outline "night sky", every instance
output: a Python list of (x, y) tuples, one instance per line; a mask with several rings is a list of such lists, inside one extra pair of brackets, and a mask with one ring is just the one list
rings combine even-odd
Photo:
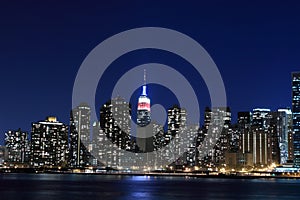
[[(292, 1), (178, 1), (174, 0), (156, 1), (82, 1), (78, 3), (71, 1), (29, 1), (2, 0), (0, 4), (0, 64), (1, 68), (0, 79), (1, 104), (0, 119), (0, 134), (3, 141), (3, 133), (8, 130), (21, 128), (30, 132), (31, 123), (44, 119), (49, 115), (56, 115), (59, 121), (69, 124), (69, 113), (72, 106), (72, 88), (78, 70), (82, 62), (91, 50), (104, 40), (113, 35), (132, 28), (153, 26), (169, 28), (183, 33), (193, 38), (203, 46), (214, 60), (220, 71), (226, 87), (228, 104), (231, 108), (235, 119), (237, 112), (251, 110), (256, 107), (263, 107), (273, 109), (281, 107), (291, 107), (291, 71), (300, 71), (300, 1)], [(199, 98), (201, 109), (210, 104), (206, 86), (200, 76), (194, 76), (188, 64), (174, 55), (166, 52), (150, 50), (140, 50), (121, 57), (112, 64), (106, 74), (106, 88), (99, 88), (96, 97), (96, 104), (98, 111), (102, 104), (109, 99), (111, 90), (119, 77), (133, 66), (151, 62), (158, 62), (177, 68), (185, 66), (182, 72), (189, 79)], [(176, 102), (166, 101), (164, 88), (154, 85), (149, 87), (149, 94), (153, 102), (162, 104), (166, 107), (170, 106)]]

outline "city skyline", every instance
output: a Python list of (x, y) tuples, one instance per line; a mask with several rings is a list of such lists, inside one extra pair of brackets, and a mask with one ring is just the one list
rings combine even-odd
[(69, 125), (59, 122), (56, 117), (50, 116), (43, 120), (32, 123), (32, 129), (30, 134), (22, 129), (5, 131), (5, 147), (1, 156), (1, 167), (12, 169), (26, 169), (71, 170), (75, 172), (82, 170), (94, 170), (100, 167), (122, 171), (142, 171), (171, 170), (188, 172), (201, 170), (205, 171), (228, 172), (237, 170), (242, 172), (260, 170), (266, 172), (294, 172), (299, 171), (299, 138), (300, 72), (293, 72), (291, 77), (293, 108), (279, 108), (275, 110), (264, 108), (256, 108), (251, 111), (238, 112), (238, 122), (232, 122), (232, 112), (229, 106), (205, 108), (204, 121), (203, 125), (188, 124), (187, 118), (188, 114), (187, 110), (179, 105), (175, 105), (167, 110), (167, 129), (163, 130), (163, 125), (150, 120), (150, 98), (147, 94), (146, 74), (144, 69), (144, 82), (141, 87), (142, 91), (138, 99), (136, 124), (132, 120), (132, 105), (120, 96), (113, 98), (101, 106), (99, 121), (91, 121), (91, 108), (87, 103), (82, 103), (71, 110)]
[[(11, 130), (6, 133), (6, 145), (8, 152), (8, 158), (6, 166), (22, 168), (31, 166), (37, 168), (70, 167), (71, 169), (93, 167), (99, 166), (98, 161), (116, 169), (122, 169), (122, 163), (127, 163), (128, 168), (135, 169), (130, 160), (121, 149), (134, 152), (151, 152), (155, 150), (158, 157), (148, 163), (142, 162), (147, 166), (156, 163), (158, 158), (166, 159), (175, 155), (180, 155), (179, 160), (172, 159), (176, 166), (201, 167), (198, 169), (219, 168), (229, 167), (234, 169), (260, 167), (289, 164), (293, 161), (293, 150), (297, 145), (297, 140), (293, 140), (292, 124), (298, 124), (297, 119), (292, 120), (292, 111), (288, 109), (279, 109), (275, 112), (268, 109), (255, 109), (251, 112), (238, 112), (238, 123), (232, 123), (230, 107), (205, 108), (205, 122), (201, 128), (193, 127), (186, 124), (186, 110), (176, 106), (168, 109), (168, 130), (164, 132), (161, 125), (152, 123), (140, 130), (150, 131), (153, 138), (144, 142), (135, 140), (133, 136), (129, 136), (131, 131), (130, 124), (130, 105), (123, 99), (118, 97), (106, 103), (101, 109), (101, 122), (93, 122), (93, 141), (87, 139), (91, 129), (90, 124), (90, 107), (86, 104), (82, 104), (71, 110), (70, 126), (57, 121), (56, 117), (48, 117), (44, 120), (32, 124), (32, 138), (28, 139), (28, 133), (20, 130)], [(166, 152), (159, 150), (165, 145), (169, 144), (173, 146)], [(184, 152), (181, 147), (182, 143), (188, 145), (188, 151)], [(135, 154), (136, 163), (143, 158)], [(298, 84), (298, 79), (292, 79), (293, 83)], [(224, 124), (220, 124), (220, 119), (224, 119)], [(113, 145), (117, 145), (120, 149), (115, 149)], [(294, 99), (298, 101), (298, 97), (294, 95)], [(171, 170), (174, 165), (170, 161)], [(295, 78), (300, 73), (294, 73)], [(71, 135), (68, 141), (68, 131)], [(192, 131), (197, 133), (193, 137)], [(299, 89), (293, 88), (296, 93)], [(211, 133), (210, 126), (214, 127)], [(205, 140), (209, 137), (214, 140)], [(123, 123), (120, 128), (118, 123)], [(224, 129), (219, 134), (220, 128)], [(299, 105), (294, 101), (295, 106)], [(184, 133), (188, 134), (182, 137)], [(118, 111), (113, 114), (114, 110)]]
[[(237, 113), (232, 113), (231, 120), (232, 124), (234, 124), (238, 123), (238, 113), (241, 112), (254, 112), (256, 108), (257, 109), (266, 109), (270, 111), (275, 111), (283, 109), (292, 109), (293, 105), (285, 107), (278, 107), (275, 109), (270, 109), (270, 107), (255, 107), (250, 110), (242, 110), (235, 112)], [(140, 97), (136, 99), (136, 102), (132, 104), (136, 106), (136, 110), (138, 110), (138, 106), (139, 102), (137, 99), (146, 95), (147, 95), (146, 83), (144, 81), (144, 85), (135, 92), (131, 98), (131, 101), (136, 96), (142, 95)], [(20, 127), (13, 128), (11, 126), (10, 128), (4, 131), (0, 136), (0, 145), (4, 145), (4, 133), (8, 131), (13, 131), (20, 130), (25, 131), (31, 134), (31, 130), (27, 130)], [(199, 126), (205, 126), (206, 122), (205, 121), (205, 117), (206, 116), (202, 115), (200, 117), (201, 119), (199, 123)], [(89, 126), (90, 129), (92, 128), (92, 124), (95, 123), (101, 122), (100, 114), (99, 117), (98, 121), (89, 121), (90, 125)], [(76, 107), (79, 108), (77, 107), (83, 106), (83, 107), (87, 106), (90, 107), (84, 102), (81, 103), (81, 104)], [(62, 121), (63, 123), (72, 125), (72, 120), (66, 122)], [(53, 114), (49, 114), (45, 116), (51, 117), (55, 116), (56, 119), (57, 115)], [(299, 74), (299, 72), (291, 72), (291, 77), (294, 78), (293, 74)], [(178, 104), (176, 103), (171, 103), (169, 104), (175, 106)], [(232, 120), (233, 118), (232, 116), (236, 116), (236, 120)], [(166, 111), (172, 107), (171, 105), (170, 107), (166, 108), (165, 107)], [(133, 109), (131, 110), (135, 111), (135, 108), (130, 104)], [(133, 115), (137, 120), (138, 115)], [(35, 121), (44, 119), (45, 117), (44, 115), (44, 118), (40, 119), (36, 119)], [(226, 105), (231, 109), (233, 108), (229, 105)], [(72, 131), (70, 130), (69, 134), (72, 135)], [(73, 108), (71, 112), (75, 110), (76, 108)], [(90, 134), (92, 133), (91, 129), (89, 132)], [(205, 106), (203, 109), (208, 107), (209, 106)], [(107, 100), (111, 102), (111, 99)], [(152, 119), (155, 121), (158, 119)], [(131, 112), (131, 117), (132, 117), (133, 112), (132, 114)], [(30, 124), (34, 123), (35, 122), (31, 122)], [(121, 98), (119, 97), (114, 97), (117, 98)], [(139, 124), (137, 121), (137, 125)], [(163, 128), (166, 129), (166, 128), (167, 127)], [(69, 116), (72, 117), (74, 116)], [(167, 125), (166, 123), (165, 126)]]
[[(151, 4), (147, 6), (140, 2), (107, 2), (92, 6), (86, 3), (70, 4), (61, 1), (59, 8), (48, 0), (41, 3), (30, 3), (20, 2), (16, 5), (6, 1), (1, 5), (2, 11), (1, 53), (1, 74), (0, 83), (3, 109), (0, 115), (0, 129), (2, 133), (10, 129), (21, 129), (29, 131), (31, 123), (48, 115), (56, 115), (60, 121), (67, 123), (69, 119), (68, 111), (72, 109), (71, 102), (72, 87), (79, 67), (87, 54), (98, 44), (112, 35), (132, 28), (150, 26), (171, 28), (186, 34), (198, 41), (209, 53), (218, 66), (224, 81), (227, 93), (228, 105), (232, 108), (235, 120), (237, 111), (250, 110), (256, 107), (266, 107), (274, 110), (281, 107), (291, 107), (290, 72), (299, 70), (299, 27), (298, 2), (290, 2), (283, 4), (279, 1), (274, 1), (270, 4), (266, 2), (250, 2), (246, 5), (240, 2), (217, 1), (213, 2), (192, 2), (186, 5), (175, 1), (167, 1), (161, 2), (159, 7)], [(181, 71), (194, 86), (201, 104), (202, 114), (206, 105), (210, 105), (206, 87), (200, 76), (195, 76), (187, 63), (166, 52), (146, 50), (133, 52), (115, 61), (107, 72), (108, 78), (113, 76), (115, 80), (105, 79), (102, 81), (110, 83), (105, 90), (98, 91), (96, 96), (97, 110), (110, 98), (110, 91), (116, 80), (133, 66), (150, 62), (161, 62)], [(150, 94), (152, 102), (166, 104), (166, 102), (160, 102), (165, 90), (161, 89), (157, 94)], [(150, 87), (156, 86), (150, 85), (149, 90), (154, 91), (159, 91)], [(64, 10), (69, 10), (67, 15)]]

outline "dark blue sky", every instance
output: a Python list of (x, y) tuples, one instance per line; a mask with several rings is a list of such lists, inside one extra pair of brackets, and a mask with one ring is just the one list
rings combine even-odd
[[(219, 68), (226, 87), (228, 103), (234, 114), (239, 111), (250, 110), (256, 107), (267, 107), (273, 109), (281, 107), (291, 106), (291, 71), (300, 71), (300, 3), (296, 1), (180, 1), (173, 0), (157, 1), (77, 1), (40, 1), (25, 1), (3, 0), (0, 4), (0, 89), (1, 95), (0, 128), (1, 136), (6, 130), (21, 128), (30, 132), (31, 122), (43, 119), (49, 115), (56, 115), (60, 121), (68, 124), (72, 98), (72, 89), (76, 74), (83, 60), (92, 49), (105, 39), (117, 33), (133, 28), (148, 26), (164, 27), (176, 30), (188, 35), (200, 43), (209, 53)], [(181, 63), (171, 56), (164, 52), (138, 51), (121, 58), (112, 64), (120, 70), (112, 70), (108, 76), (117, 78), (131, 66), (155, 61), (172, 66)], [(191, 71), (186, 70), (185, 75), (189, 77), (197, 91), (203, 108), (210, 103), (201, 78), (193, 76)], [(109, 92), (100, 90), (96, 98), (98, 107), (107, 100)], [(152, 91), (153, 101), (159, 102), (160, 93)]]

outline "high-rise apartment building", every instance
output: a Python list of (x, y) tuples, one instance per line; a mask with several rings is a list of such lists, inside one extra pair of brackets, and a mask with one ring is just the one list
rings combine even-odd
[(57, 121), (56, 117), (48, 117), (46, 120), (37, 122), (32, 124), (31, 139), (31, 157), (30, 161), (32, 166), (36, 168), (46, 168), (63, 167), (67, 166), (68, 150), (68, 126), (58, 121)]
[[(124, 150), (131, 151), (133, 147), (132, 146), (131, 135), (130, 137), (131, 129), (131, 108), (130, 104), (120, 97), (117, 97), (109, 101), (102, 106), (100, 110), (100, 125), (101, 129), (97, 129), (97, 126), (95, 126), (95, 134), (93, 137), (99, 138), (95, 140), (97, 141), (109, 139), (110, 143), (107, 147), (106, 145), (104, 152), (100, 147), (101, 152), (98, 152), (99, 155), (102, 155), (106, 151), (108, 155), (104, 159), (106, 163), (103, 163), (110, 167), (116, 167), (120, 166), (122, 162), (126, 162), (122, 158), (123, 152)], [(101, 145), (100, 143), (96, 145)]]
[[(201, 166), (206, 167), (211, 167), (219, 165), (219, 166), (225, 163), (225, 153), (229, 146), (229, 135), (228, 131), (230, 127), (231, 123), (231, 112), (229, 107), (215, 107), (211, 109), (207, 108), (206, 107), (205, 111), (204, 125), (202, 129), (199, 133), (198, 143), (203, 151), (199, 151), (199, 161)], [(209, 140), (204, 138), (209, 137)], [(203, 153), (206, 152), (206, 155)]]
[[(184, 151), (181, 147), (186, 141), (183, 140), (188, 138), (182, 138), (180, 134), (187, 129), (187, 113), (185, 109), (184, 108), (180, 108), (178, 105), (174, 105), (172, 108), (168, 109), (167, 117), (168, 117), (167, 123), (168, 125), (168, 129), (166, 134), (165, 135), (165, 143), (168, 144), (172, 141), (172, 145), (174, 145), (170, 148), (173, 152), (165, 152), (169, 155), (167, 156), (171, 159), (174, 159), (179, 156), (183, 155)], [(185, 161), (181, 160), (178, 160), (176, 164), (181, 164)]]
[(109, 141), (108, 136), (107, 138), (103, 130), (101, 129), (100, 122), (94, 122), (93, 125), (93, 135), (92, 146), (93, 146), (91, 154), (97, 159), (97, 165), (112, 166), (112, 153), (114, 144)]
[(90, 116), (91, 110), (89, 106), (85, 103), (81, 103), (80, 105), (73, 109), (72, 110), (70, 114), (70, 147), (69, 166), (74, 168), (79, 167), (84, 167), (89, 166), (91, 156), (89, 152), (90, 138)]
[(7, 151), (7, 161), (8, 165), (16, 166), (17, 165), (27, 164), (29, 161), (30, 150), (29, 141), (29, 137), (27, 132), (23, 131), (20, 129), (16, 130), (10, 130), (5, 133), (5, 144)]

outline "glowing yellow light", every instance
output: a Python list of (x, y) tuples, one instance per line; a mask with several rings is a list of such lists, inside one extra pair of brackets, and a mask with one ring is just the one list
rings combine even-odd
[(57, 118), (53, 116), (49, 116), (47, 120), (50, 122), (56, 122), (57, 120)]

